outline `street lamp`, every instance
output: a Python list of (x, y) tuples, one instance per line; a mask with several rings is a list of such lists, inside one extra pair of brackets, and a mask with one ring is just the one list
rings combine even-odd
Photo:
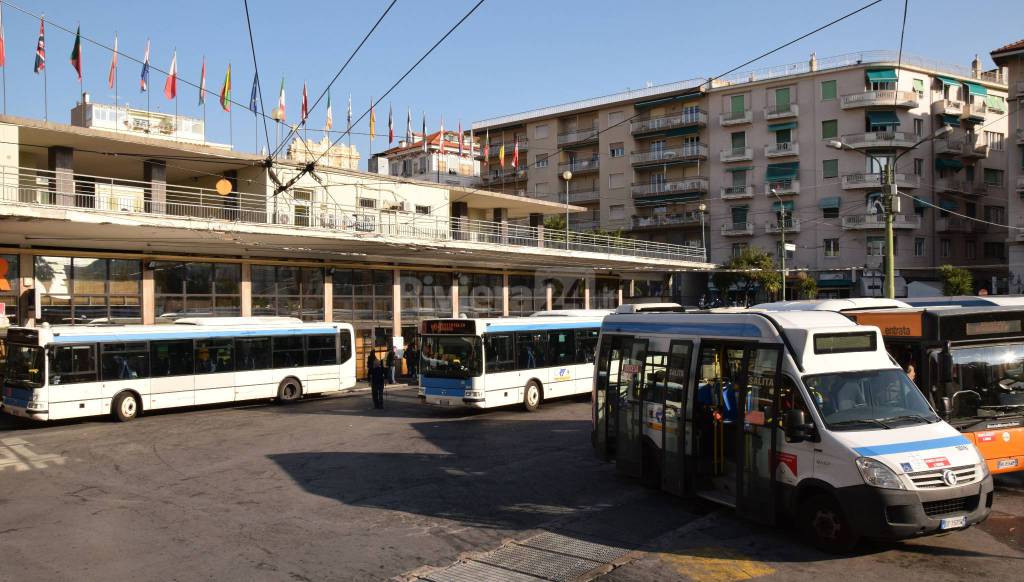
[(566, 213), (565, 220), (566, 248), (568, 251), (569, 245), (569, 183), (573, 176), (572, 171), (566, 170), (562, 172), (561, 176), (565, 182), (566, 186)]
[(779, 224), (781, 239), (780, 265), (781, 271), (781, 300), (786, 301), (786, 269), (785, 262), (786, 258), (785, 225), (786, 210), (783, 201), (775, 188), (771, 188), (771, 194), (778, 200), (780, 212)]
[[(881, 181), (883, 200), (883, 208), (885, 215), (886, 245), (886, 298), (895, 299), (894, 213), (894, 207), (898, 194), (894, 173), (896, 164), (901, 157), (925, 142), (940, 138), (953, 131), (952, 126), (944, 125), (930, 135), (921, 139), (899, 154), (889, 163), (884, 167)], [(827, 147), (839, 150), (855, 151), (869, 157), (866, 153), (856, 149), (840, 140), (830, 140), (826, 142)]]
[(705, 214), (707, 209), (707, 205), (703, 202), (701, 202), (698, 207), (698, 210), (700, 214), (701, 229), (703, 258), (705, 263), (709, 262), (708, 261), (708, 254), (706, 246), (705, 227)]

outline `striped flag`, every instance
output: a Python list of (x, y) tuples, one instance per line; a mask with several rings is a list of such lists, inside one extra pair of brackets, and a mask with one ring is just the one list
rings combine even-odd
[(500, 147), (498, 155), (500, 167), (503, 169), (505, 168), (505, 145), (503, 141)]
[(422, 139), (421, 139), (423, 146), (423, 152), (428, 152), (429, 148), (427, 140), (427, 130), (425, 113), (424, 111), (422, 119)]
[(517, 170), (519, 167), (519, 153), (518, 138), (515, 142), (514, 147), (512, 161), (512, 166), (513, 170)]
[(406, 137), (405, 142), (406, 140), (407, 145), (411, 145), (412, 143), (411, 115), (411, 108), (407, 108)]
[(285, 80), (283, 76), (282, 78), (279, 93), (279, 98), (278, 105), (273, 112), (272, 117), (279, 122), (283, 122), (286, 118), (286, 108), (285, 85)]
[(148, 90), (150, 62), (150, 40), (147, 38), (146, 46), (140, 79), (140, 92), (147, 92)]
[(230, 112), (231, 108), (231, 66), (229, 62), (225, 77), (219, 97), (220, 105), (225, 112)]
[(471, 125), (469, 136), (469, 141), (470, 157), (475, 159), (475, 142), (474, 131)]
[(0, 8), (0, 67), (5, 67), (5, 41), (3, 25), (2, 18), (2, 8)]
[(440, 154), (443, 155), (445, 154), (445, 142), (444, 119), (442, 114), (440, 124), (439, 140), (440, 150)]
[(371, 97), (370, 101), (369, 124), (369, 136), (371, 141), (374, 139), (376, 130), (376, 118), (375, 114), (373, 98)]
[(35, 57), (34, 72), (37, 74), (45, 69), (45, 35), (44, 22), (43, 18), (40, 18), (40, 27)]
[(489, 139), (489, 127), (485, 132), (485, 137), (483, 149), (483, 155), (482, 155), (484, 163), (487, 163), (490, 154)]
[(461, 118), (458, 123), (458, 153), (461, 158), (463, 155), (463, 141), (464, 141), (462, 128), (461, 123)]
[(176, 49), (173, 54), (172, 61), (165, 83), (164, 92), (165, 97), (170, 100), (176, 99), (177, 77)]
[(258, 111), (258, 89), (259, 91), (258, 82), (258, 74), (254, 74), (254, 79), (252, 84), (250, 97), (249, 108), (254, 114), (254, 118)]
[(198, 105), (205, 105), (206, 81), (206, 77), (205, 54), (202, 59), (201, 76), (199, 91), (199, 98)]
[(327, 103), (325, 125), (325, 130), (330, 131), (333, 126), (333, 112), (332, 108), (330, 92), (328, 91), (327, 99)]
[(308, 97), (307, 86), (304, 81), (303, 87), (301, 104), (300, 111), (300, 124), (305, 124), (308, 116)]
[(118, 60), (118, 38), (115, 33), (115, 40), (113, 46), (113, 50), (110, 68), (108, 74), (108, 87), (114, 90), (116, 81), (116, 72)]
[(347, 114), (347, 132), (351, 134), (352, 124), (352, 99), (351, 92), (348, 99)]
[(76, 31), (76, 37), (70, 57), (70, 62), (76, 71), (78, 80), (82, 81), (82, 49), (81, 44), (80, 25)]
[(388, 142), (390, 146), (393, 142), (394, 138), (393, 111), (390, 103), (389, 102), (388, 125)]

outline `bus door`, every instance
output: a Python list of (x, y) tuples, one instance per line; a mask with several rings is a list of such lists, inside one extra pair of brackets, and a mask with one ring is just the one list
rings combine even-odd
[(684, 424), (692, 348), (692, 342), (677, 340), (671, 342), (669, 349), (664, 394), (661, 486), (664, 490), (677, 495), (682, 495), (685, 489), (684, 482), (685, 470), (684, 453), (685, 435)]
[(694, 479), (694, 489), (698, 495), (730, 505), (736, 505), (738, 476), (737, 465), (740, 432), (737, 428), (739, 393), (745, 375), (747, 351), (743, 344), (706, 340), (701, 342), (692, 408)]
[(632, 336), (604, 335), (600, 342), (597, 365), (595, 370), (596, 376), (593, 401), (595, 430), (594, 440), (595, 450), (600, 458), (607, 460), (614, 459), (617, 439), (618, 389), (623, 352), (632, 345)]
[(631, 344), (622, 344), (622, 358), (617, 385), (616, 467), (621, 474), (641, 478), (643, 471), (643, 449), (642, 444), (643, 420), (641, 412), (642, 403), (641, 394), (643, 376), (642, 372), (648, 346), (648, 339), (630, 338)]
[(775, 450), (777, 423), (777, 400), (782, 351), (778, 346), (753, 345), (748, 347), (738, 398), (742, 414), (737, 420), (736, 427), (741, 433), (741, 446), (737, 449), (738, 483), (737, 510), (753, 519), (765, 523), (773, 523), (775, 515), (775, 470), (775, 464), (783, 460)]

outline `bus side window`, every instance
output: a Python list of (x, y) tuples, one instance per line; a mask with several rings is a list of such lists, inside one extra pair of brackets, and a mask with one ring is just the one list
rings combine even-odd
[(782, 375), (782, 384), (779, 393), (779, 402), (781, 413), (778, 417), (780, 423), (783, 416), (786, 411), (795, 409), (804, 411), (806, 418), (811, 419), (810, 411), (804, 399), (797, 388), (793, 379), (787, 375)]
[(305, 336), (306, 343), (307, 365), (312, 366), (329, 365), (333, 365), (337, 364), (337, 353), (335, 339), (335, 335), (315, 335)]
[(594, 363), (599, 333), (599, 329), (580, 329), (575, 331), (576, 343), (576, 354), (575, 363), (581, 364)]
[(194, 374), (193, 359), (193, 340), (175, 340), (171, 341), (150, 341), (150, 361), (152, 377), (162, 377)]
[(246, 338), (246, 339), (235, 339), (236, 361), (236, 370), (241, 371), (250, 371), (267, 369), (271, 367), (271, 342), (270, 338)]
[(486, 373), (492, 373), (514, 371), (516, 367), (515, 362), (513, 346), (513, 340), (511, 335), (492, 335), (488, 334), (484, 336), (485, 338), (485, 347)]
[(195, 374), (222, 373), (234, 371), (233, 344), (232, 339), (196, 339), (195, 344)]
[(525, 332), (519, 332), (515, 334), (516, 341), (517, 363), (518, 369), (523, 370), (533, 369), (547, 366), (547, 334), (543, 332), (539, 333)]
[(148, 362), (149, 356), (147, 346), (143, 341), (133, 343), (118, 343), (102, 344), (101, 349), (101, 377), (103, 381), (112, 381), (130, 379), (145, 378), (149, 377), (149, 366)]
[(352, 356), (352, 347), (353, 343), (352, 338), (352, 332), (346, 329), (341, 329), (339, 335), (339, 346), (340, 348), (339, 363), (346, 363)]
[(574, 332), (571, 330), (557, 330), (548, 332), (549, 348), (550, 360), (549, 365), (566, 365), (574, 363), (575, 359), (575, 345)]
[(54, 385), (93, 382), (97, 381), (97, 372), (95, 350), (95, 345), (77, 345), (75, 346), (58, 346), (53, 349), (50, 361), (50, 384)]
[(302, 336), (280, 336), (272, 338), (273, 352), (273, 368), (282, 368), (299, 367), (304, 365), (303, 342)]

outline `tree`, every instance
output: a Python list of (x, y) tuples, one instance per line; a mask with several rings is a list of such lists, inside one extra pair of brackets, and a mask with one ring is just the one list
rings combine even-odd
[(943, 293), (945, 296), (966, 295), (972, 295), (974, 290), (973, 277), (969, 270), (947, 264), (940, 266), (939, 271), (943, 284)]
[(742, 291), (744, 299), (748, 298), (755, 286), (759, 286), (771, 295), (777, 294), (781, 289), (781, 275), (778, 271), (773, 257), (766, 251), (760, 248), (752, 248), (748, 247), (739, 254), (729, 259), (723, 266), (723, 270), (714, 272), (711, 279), (722, 294), (734, 285)]
[(805, 273), (801, 272), (798, 276), (798, 280), (796, 288), (800, 298), (810, 300), (816, 298), (818, 293), (818, 286), (816, 280)]

